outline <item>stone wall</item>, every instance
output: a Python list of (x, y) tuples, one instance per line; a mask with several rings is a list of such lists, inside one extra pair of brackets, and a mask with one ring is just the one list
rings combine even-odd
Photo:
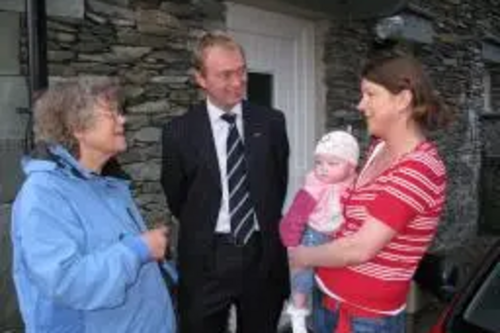
[(19, 166), (19, 162), (23, 147), (23, 139), (27, 116), (20, 114), (19, 109), (27, 106), (27, 87), (25, 78), (21, 74), (21, 68), (19, 62), (20, 20), (20, 14), (15, 12), (0, 12), (0, 138), (0, 305), (0, 329), (6, 323), (12, 323), (8, 326), (16, 325), (19, 321), (11, 276), (11, 254), (9, 233), (11, 204), (22, 178)]
[(106, 1), (88, 0), (84, 20), (71, 20), (63, 18), (50, 18), (48, 22), (48, 54), (50, 75), (55, 79), (80, 75), (104, 75), (118, 77), (124, 89), (129, 145), (128, 151), (120, 157), (120, 161), (133, 180), (135, 196), (148, 222), (152, 223), (160, 219), (164, 219), (167, 214), (166, 205), (159, 181), (161, 151), (160, 143), (161, 127), (170, 119), (184, 112), (189, 104), (200, 97), (190, 78), (190, 48), (193, 40), (202, 30), (223, 25), (224, 17), (224, 6), (216, 1), (185, 2), (171, 1), (124, 1), (110, 0)]
[[(329, 30), (325, 39), (325, 46), (323, 59), (325, 70), (325, 84), (327, 89), (326, 100), (326, 128), (343, 128), (349, 125), (353, 126), (354, 131), (356, 136), (360, 138), (366, 138), (363, 120), (359, 112), (355, 110), (360, 97), (359, 86), (359, 71), (371, 47), (373, 39), (373, 34), (370, 29), (373, 24), (372, 21), (365, 22), (355, 21), (331, 21)], [(366, 139), (364, 143), (366, 146)]]
[[(225, 7), (221, 0), (162, 1), (156, 0), (74, 0), (67, 7), (67, 0), (48, 0), (48, 49), (49, 71), (52, 81), (80, 75), (111, 76), (119, 79), (125, 91), (125, 110), (128, 118), (127, 133), (130, 150), (119, 159), (132, 178), (135, 195), (148, 222), (153, 223), (168, 216), (165, 200), (159, 183), (160, 161), (160, 128), (172, 118), (184, 112), (189, 104), (200, 97), (190, 77), (190, 48), (195, 38), (202, 30), (225, 27)], [(435, 2), (413, 0), (407, 13), (413, 22), (398, 42), (423, 60), (442, 95), (457, 108), (457, 120), (450, 130), (435, 135), (447, 164), (450, 176), (449, 198), (446, 213), (433, 249), (458, 253), (466, 272), (491, 239), (477, 236), (475, 231), (478, 212), (478, 187), (481, 142), (484, 138), (479, 131), (478, 117), (484, 109), (483, 82), (485, 66), (483, 38), (486, 34), (500, 35), (500, 6), (497, 1), (448, 0)], [(0, 8), (0, 29), (0, 149), (2, 156), (0, 163), (0, 249), (0, 275), (9, 276), (10, 257), (8, 236), (10, 205), (21, 179), (17, 164), (21, 151), (25, 117), (15, 112), (18, 106), (26, 106), (25, 66), (26, 54), (24, 24), (24, 1), (2, 0)], [(327, 111), (326, 128), (351, 125), (366, 147), (367, 137), (362, 118), (355, 108), (360, 96), (358, 74), (363, 62), (374, 47), (374, 20), (354, 21), (332, 20), (325, 38), (324, 61)], [(11, 281), (0, 279), (0, 329), (7, 328), (16, 318)], [(499, 104), (500, 76), (492, 75), (494, 108)], [(488, 61), (488, 68), (498, 69), (493, 56)], [(10, 151), (9, 159), (3, 157)]]
[[(48, 68), (51, 82), (82, 75), (89, 76), (111, 76), (119, 79), (124, 89), (125, 106), (128, 122), (126, 127), (129, 144), (129, 151), (120, 157), (120, 161), (133, 180), (133, 191), (148, 223), (164, 220), (168, 216), (165, 200), (159, 183), (160, 161), (160, 128), (170, 119), (184, 112), (189, 104), (200, 97), (190, 78), (190, 50), (194, 39), (204, 30), (224, 27), (225, 6), (219, 0), (188, 1), (72, 0), (69, 6), (66, 0), (47, 0), (48, 23)], [(2, 156), (0, 163), (0, 223), (0, 275), (5, 278), (0, 279), (0, 330), (21, 326), (17, 313), (10, 268), (10, 205), (22, 179), (19, 168), (26, 117), (17, 113), (17, 107), (27, 107), (26, 70), (27, 57), (24, 1), (8, 1), (0, 3), (0, 107), (0, 149)]]
[(447, 209), (434, 248), (450, 253), (459, 263), (465, 277), (489, 245), (490, 238), (478, 236), (477, 224), (479, 215), (479, 178), (481, 150), (481, 139), (479, 131), (479, 117), (484, 111), (484, 88), (483, 83), (485, 64), (482, 54), (482, 40), (487, 32), (498, 34), (500, 30), (485, 30), (481, 22), (498, 15), (498, 11), (487, 8), (484, 3), (469, 1), (446, 1), (446, 2), (426, 4), (430, 7), (420, 7), (433, 14), (435, 34), (434, 43), (420, 48), (417, 53), (426, 63), (438, 88), (450, 104), (456, 108), (456, 120), (452, 127), (444, 133), (438, 133), (437, 138), (448, 168), (449, 183)]
[[(497, 24), (500, 14), (500, 6), (494, 6), (493, 2), (455, 1), (450, 0), (441, 2), (411, 1), (408, 7), (402, 14), (417, 18), (419, 29), (415, 29), (415, 25), (407, 27), (394, 42), (402, 48), (416, 55), (425, 65), (436, 86), (448, 103), (456, 108), (456, 121), (446, 132), (435, 133), (434, 138), (438, 143), (447, 165), (449, 176), (449, 184), (447, 208), (432, 250), (448, 252), (459, 261), (465, 275), (491, 242), (491, 237), (477, 237), (478, 201), (478, 191), (481, 141), (478, 118), (484, 111), (484, 88), (483, 83), (485, 64), (482, 42), (486, 35), (500, 35), (500, 30)], [(327, 71), (327, 127), (333, 127), (348, 124), (354, 125), (357, 133), (366, 139), (365, 128), (355, 107), (359, 99), (358, 74), (364, 59), (376, 46), (374, 29), (375, 19), (361, 22), (331, 22), (331, 28), (326, 39), (325, 64)], [(497, 76), (492, 76), (493, 106), (497, 103), (498, 89)]]

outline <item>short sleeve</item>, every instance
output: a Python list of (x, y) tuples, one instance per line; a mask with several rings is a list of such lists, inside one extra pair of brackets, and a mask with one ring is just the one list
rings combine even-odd
[(415, 157), (402, 163), (386, 175), (381, 177), (377, 180), (378, 186), (378, 191), (373, 199), (367, 207), (368, 212), (371, 216), (384, 223), (398, 232), (404, 229), (408, 223), (417, 217), (433, 213), (437, 209), (441, 209), (444, 202), (445, 180), (446, 180), (444, 168), (441, 162), (433, 156), (424, 156), (415, 156)]

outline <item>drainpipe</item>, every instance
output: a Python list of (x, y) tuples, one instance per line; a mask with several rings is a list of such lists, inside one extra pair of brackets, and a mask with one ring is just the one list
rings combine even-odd
[[(29, 93), (30, 108), (32, 111), (32, 103), (37, 92), (48, 87), (47, 52), (47, 46), (46, 11), (45, 0), (26, 0), (26, 16), (28, 39)], [(25, 150), (30, 150), (33, 146), (32, 119), (32, 113), (30, 112), (25, 138)]]

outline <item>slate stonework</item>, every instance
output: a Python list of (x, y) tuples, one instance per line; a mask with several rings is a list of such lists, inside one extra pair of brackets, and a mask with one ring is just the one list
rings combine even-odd
[[(170, 219), (163, 192), (159, 183), (161, 152), (160, 141), (161, 127), (172, 118), (185, 112), (188, 106), (201, 97), (194, 85), (190, 73), (190, 51), (196, 37), (205, 30), (223, 27), (225, 7), (219, 0), (181, 1), (86, 0), (84, 18), (49, 17), (47, 22), (48, 48), (48, 65), (51, 82), (82, 75), (89, 76), (110, 76), (118, 79), (124, 91), (125, 99), (124, 107), (128, 118), (127, 135), (130, 149), (120, 157), (120, 161), (133, 180), (132, 185), (134, 194), (147, 222), (151, 224)], [(16, 307), (11, 279), (2, 279), (0, 281), (0, 301), (2, 309), (0, 316), (0, 330), (17, 328), (21, 326)], [(1, 260), (0, 270), (10, 277), (10, 245), (7, 222), (0, 230), (1, 255), (9, 260)], [(26, 63), (27, 58), (25, 18), (22, 14), (20, 41), (20, 58), (22, 74), (27, 75)], [(2, 223), (10, 220), (10, 202), (1, 202)]]
[(133, 190), (146, 219), (150, 223), (165, 219), (168, 214), (163, 193), (159, 185), (161, 150), (160, 143), (161, 127), (172, 118), (183, 113), (192, 102), (201, 98), (190, 77), (190, 51), (196, 37), (204, 30), (224, 25), (224, 4), (214, 0), (185, 2), (173, 1), (139, 1), (87, 0), (85, 10), (85, 18), (81, 20), (52, 17), (48, 18), (48, 56), (50, 77), (54, 80), (81, 75), (110, 76), (117, 78), (123, 87), (125, 98), (125, 111), (128, 117), (127, 134), (129, 145), (128, 151), (120, 157), (120, 161), (133, 180)]
[[(497, 125), (480, 136), (479, 116), (484, 112), (484, 92), (483, 77), (486, 66), (482, 58), (481, 43), (486, 34), (500, 35), (500, 7), (491, 1), (487, 3), (462, 0), (436, 2), (420, 1), (411, 1), (405, 12), (427, 14), (426, 19), (432, 22), (434, 33), (433, 43), (426, 44), (403, 40), (397, 41), (398, 46), (415, 54), (423, 63), (441, 94), (456, 110), (456, 119), (452, 126), (444, 132), (434, 133), (433, 138), (437, 141), (446, 163), (449, 175), (448, 201), (446, 211), (442, 220), (437, 238), (433, 245), (433, 251), (449, 253), (462, 266), (462, 273), (466, 275), (493, 239), (485, 236), (477, 236), (478, 202), (478, 187), (482, 141), (497, 139), (500, 129)], [(359, 99), (359, 71), (364, 60), (374, 48), (374, 20), (352, 22), (332, 22), (326, 40), (324, 61), (327, 73), (325, 82), (327, 89), (327, 128), (353, 124), (356, 134), (367, 142), (366, 131), (360, 116), (354, 107)], [(492, 104), (494, 113), (499, 102), (498, 95), (498, 76), (492, 75)]]
[[(124, 90), (126, 111), (128, 119), (127, 132), (130, 146), (128, 151), (120, 157), (120, 161), (132, 177), (135, 196), (148, 222), (153, 223), (168, 216), (165, 199), (159, 183), (161, 154), (160, 129), (169, 120), (185, 112), (189, 104), (202, 97), (194, 85), (190, 73), (190, 51), (195, 39), (202, 31), (225, 27), (225, 4), (220, 0), (86, 0), (84, 18), (50, 17), (47, 23), (49, 71), (53, 81), (79, 75), (112, 76), (119, 79)], [(492, 112), (500, 112), (500, 73), (498, 65), (485, 64), (482, 58), (481, 43), (487, 34), (500, 36), (500, 1), (444, 0), (439, 2), (412, 0), (410, 4), (411, 10), (431, 22), (434, 33), (433, 42), (429, 44), (407, 41), (399, 41), (403, 47), (415, 53), (428, 69), (439, 91), (457, 110), (456, 122), (447, 132), (434, 135), (446, 161), (450, 177), (449, 198), (445, 215), (433, 250), (453, 253), (463, 264), (465, 274), (492, 239), (476, 236), (476, 222), (478, 215), (478, 183), (480, 167), (480, 152), (487, 142), (498, 142), (499, 127), (479, 121), (480, 114), (484, 112), (483, 75), (486, 68), (492, 71)], [(374, 49), (374, 20), (342, 21), (332, 19), (325, 39), (323, 59), (325, 71), (326, 101), (326, 127), (331, 128), (352, 125), (357, 136), (362, 138), (364, 148), (368, 142), (362, 118), (355, 108), (359, 98), (359, 71), (365, 58)], [(21, 34), (20, 46), (22, 63), (26, 64), (26, 31)], [(5, 327), (5, 316), (0, 319), (0, 329)], [(9, 203), (1, 203), (5, 212), (10, 208)], [(0, 282), (0, 294), (4, 294), (4, 283)], [(23, 73), (27, 73), (26, 66), (22, 64)], [(6, 303), (11, 310), (13, 303)]]

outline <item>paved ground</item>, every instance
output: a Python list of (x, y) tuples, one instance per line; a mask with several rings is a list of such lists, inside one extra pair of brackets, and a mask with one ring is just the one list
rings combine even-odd
[(438, 320), (440, 315), (443, 311), (444, 305), (436, 302), (434, 302), (429, 304), (417, 314), (412, 316), (408, 316), (407, 327), (407, 333), (428, 333), (430, 329)]
[[(442, 311), (443, 305), (435, 302), (429, 304), (416, 315), (408, 315), (407, 320), (407, 333), (428, 333), (433, 324), (437, 321), (439, 315)], [(23, 330), (3, 330), (0, 327), (0, 333), (23, 333)]]

